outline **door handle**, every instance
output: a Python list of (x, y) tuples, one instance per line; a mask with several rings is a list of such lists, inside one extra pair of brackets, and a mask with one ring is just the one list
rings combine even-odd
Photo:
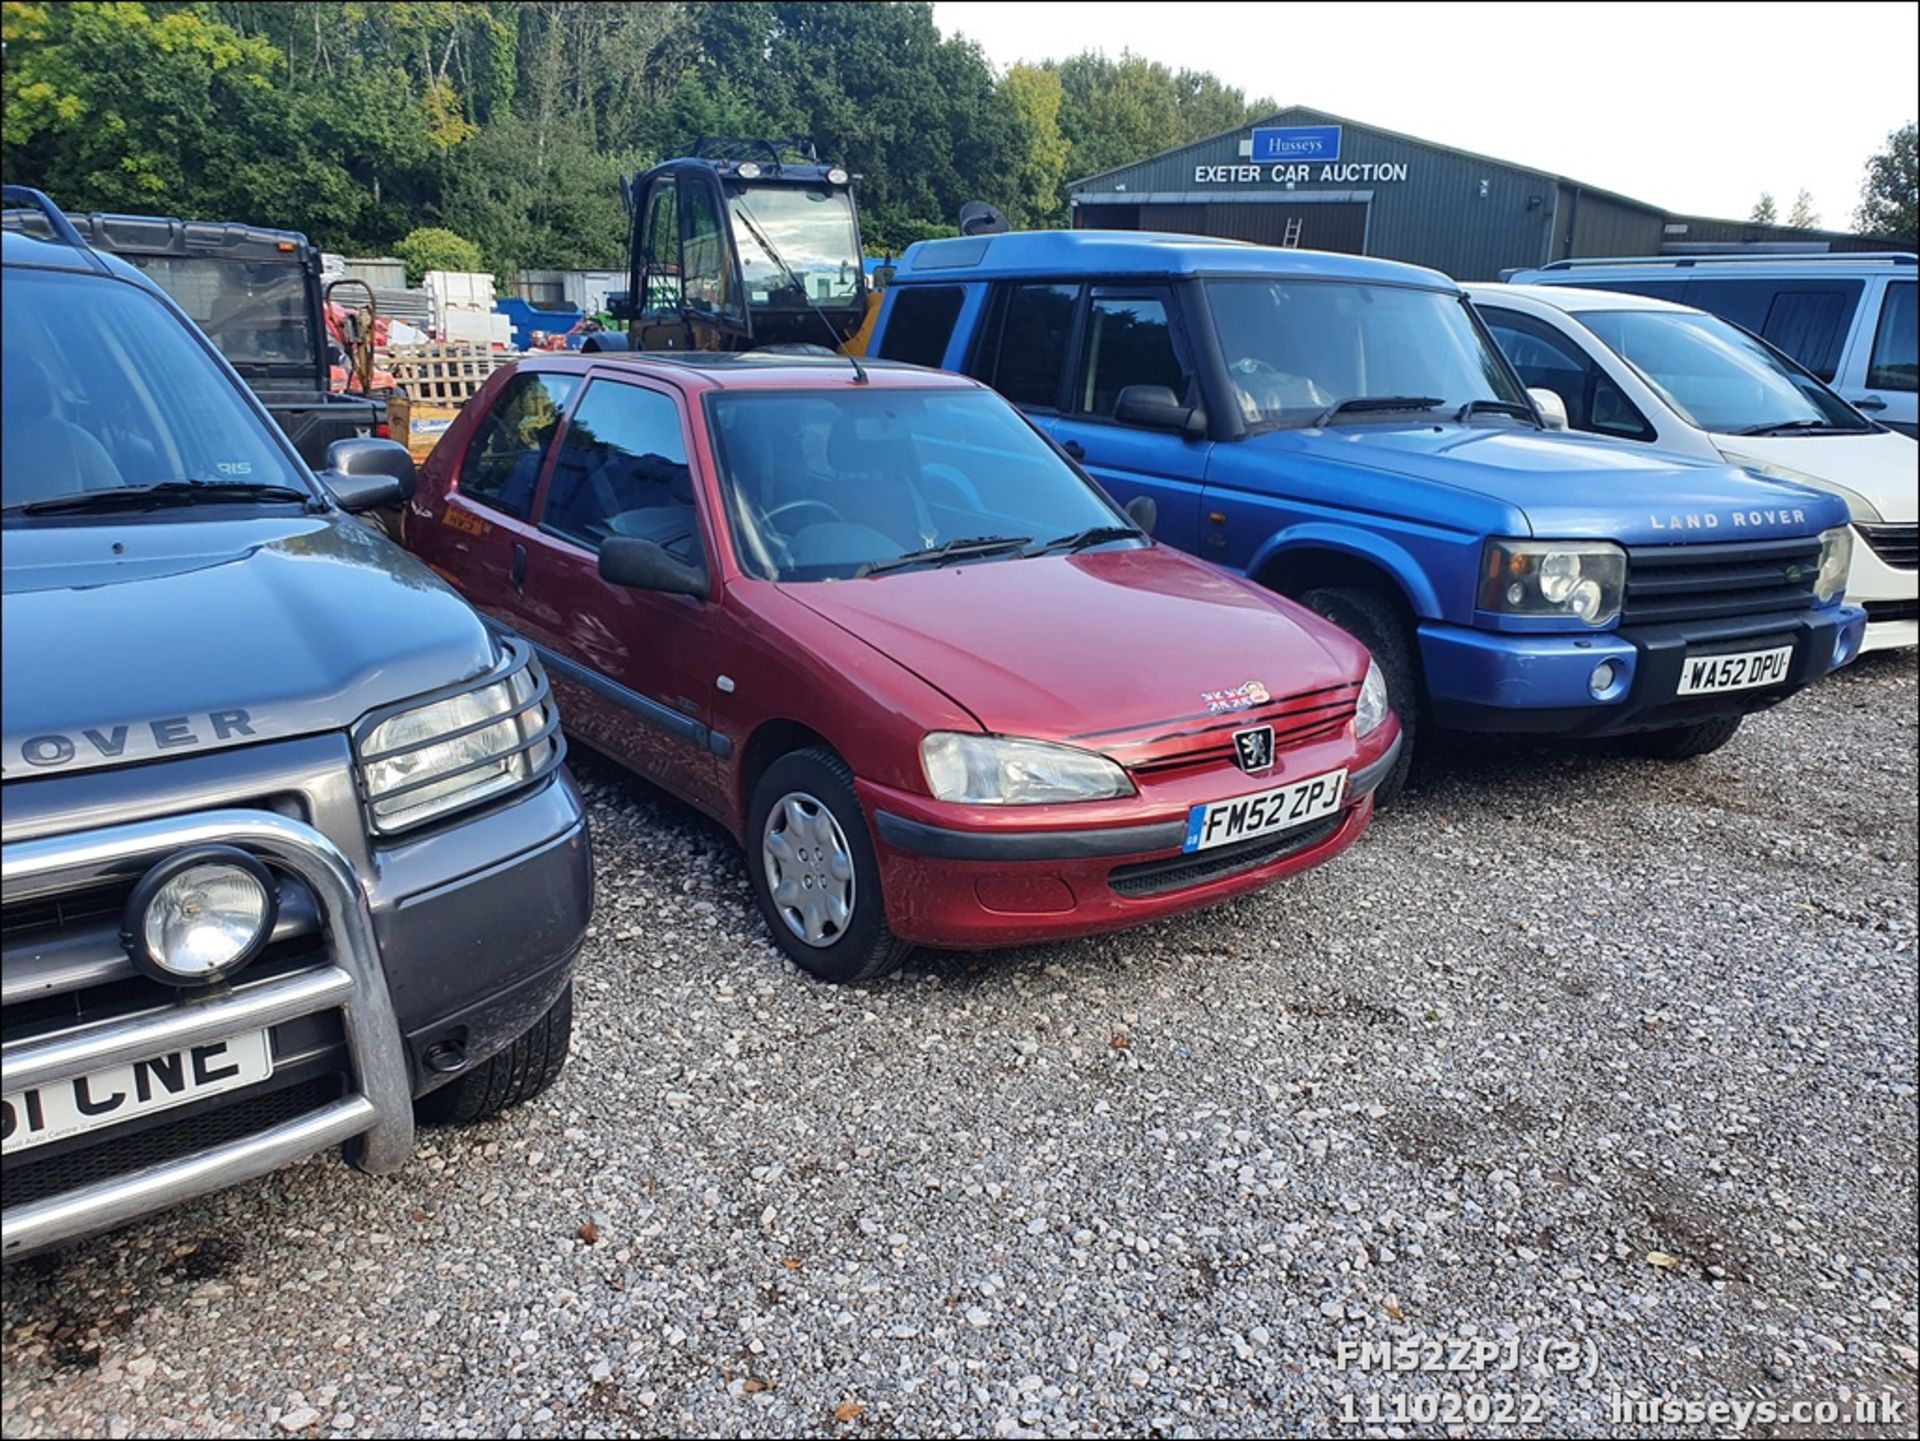
[(1854, 408), (1863, 412), (1873, 412), (1884, 411), (1887, 407), (1887, 403), (1881, 396), (1871, 395), (1851, 401)]
[(510, 579), (517, 590), (523, 588), (527, 559), (527, 552), (524, 544), (515, 543), (513, 547), (510, 571)]
[(1084, 446), (1075, 440), (1068, 440), (1061, 443), (1061, 449), (1068, 455), (1077, 461), (1084, 460), (1086, 453)]

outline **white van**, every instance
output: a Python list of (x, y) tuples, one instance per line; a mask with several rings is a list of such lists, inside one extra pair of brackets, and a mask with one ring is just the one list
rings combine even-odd
[(1543, 402), (1558, 396), (1569, 427), (1707, 460), (1732, 462), (1773, 478), (1809, 484), (1838, 494), (1850, 503), (1857, 537), (1846, 597), (1865, 606), (1868, 618), (1865, 649), (1911, 646), (1920, 640), (1916, 555), (1920, 498), (1920, 444), (1870, 421), (1806, 371), (1751, 334), (1701, 310), (1632, 294), (1561, 286), (1471, 285), (1464, 288), (1523, 381)]
[(1502, 277), (1516, 284), (1561, 285), (1646, 295), (1706, 310), (1750, 330), (1789, 355), (1873, 419), (1911, 437), (1917, 436), (1916, 373), (1920, 350), (1916, 319), (1916, 277), (1920, 275), (1920, 257), (1903, 253), (1690, 255), (1631, 259), (1576, 259), (1555, 261), (1540, 269), (1511, 272)]

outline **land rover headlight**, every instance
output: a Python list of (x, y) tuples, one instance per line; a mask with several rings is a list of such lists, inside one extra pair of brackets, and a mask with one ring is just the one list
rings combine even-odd
[(1882, 515), (1874, 504), (1858, 492), (1837, 482), (1786, 466), (1723, 450), (1722, 458), (1766, 479), (1795, 484), (1837, 495), (1848, 503), (1853, 521), (1871, 524), (1882, 522)]
[(1389, 712), (1387, 689), (1384, 679), (1377, 665), (1370, 659), (1355, 711), (1355, 737), (1365, 737), (1378, 728)]
[(1624, 549), (1611, 543), (1584, 541), (1491, 540), (1486, 543), (1478, 601), (1481, 611), (1517, 616), (1574, 618), (1597, 628), (1618, 616), (1625, 590), (1627, 563)]
[(923, 767), (932, 794), (939, 800), (958, 803), (1020, 805), (1105, 799), (1134, 794), (1134, 786), (1124, 770), (1106, 757), (1074, 747), (1032, 740), (936, 731), (927, 735), (920, 744)]
[(467, 689), (380, 712), (364, 723), (357, 743), (362, 781), (374, 829), (383, 833), (401, 831), (521, 787), (556, 767), (560, 757), (558, 725), (543, 672), (524, 649), (515, 646), (489, 676)]
[(1820, 564), (1814, 587), (1815, 599), (1822, 604), (1832, 603), (1843, 595), (1849, 575), (1853, 544), (1852, 527), (1842, 526), (1824, 531), (1821, 536)]
[(277, 919), (278, 888), (267, 868), (256, 857), (232, 846), (202, 846), (170, 856), (149, 870), (130, 894), (123, 921), (122, 941), (133, 962), (152, 978), (176, 985), (210, 984), (234, 973), (260, 952), (270, 937)]

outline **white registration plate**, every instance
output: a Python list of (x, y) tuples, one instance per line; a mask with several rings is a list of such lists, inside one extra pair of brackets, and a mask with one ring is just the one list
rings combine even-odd
[(1344, 768), (1273, 789), (1209, 804), (1196, 805), (1191, 809), (1183, 851), (1191, 852), (1247, 840), (1309, 824), (1339, 810), (1348, 774)]
[(93, 1072), (84, 1076), (6, 1094), (0, 1101), (0, 1127), (5, 1135), (0, 1150), (11, 1154), (243, 1087), (268, 1078), (274, 1070), (268, 1031), (260, 1030)]
[(1677, 695), (1687, 695), (1748, 689), (1775, 684), (1786, 680), (1794, 648), (1790, 645), (1772, 649), (1734, 654), (1689, 657), (1684, 660)]

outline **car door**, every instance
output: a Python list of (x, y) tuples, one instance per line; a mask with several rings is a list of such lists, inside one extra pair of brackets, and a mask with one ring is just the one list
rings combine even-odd
[(1920, 352), (1920, 327), (1917, 323), (1917, 301), (1920, 297), (1920, 285), (1909, 279), (1887, 279), (1875, 282), (1877, 293), (1870, 293), (1859, 334), (1850, 351), (1836, 387), (1852, 404), (1875, 420), (1912, 437), (1920, 434), (1916, 426), (1916, 375)]
[(1191, 357), (1170, 290), (1163, 286), (1110, 285), (1093, 287), (1082, 305), (1070, 388), (1052, 428), (1053, 436), (1124, 506), (1139, 495), (1151, 496), (1157, 507), (1156, 538), (1189, 552), (1198, 552), (1200, 500), (1212, 443), (1166, 429), (1151, 429), (1119, 421), (1114, 412), (1119, 396), (1129, 385), (1166, 387), (1184, 404), (1198, 404), (1200, 396)]
[(566, 410), (581, 385), (580, 375), (523, 368), (507, 380), (471, 433), (438, 517), (440, 523), (417, 548), (477, 608), (515, 630), (523, 628), (526, 597), (524, 582), (529, 550), (539, 536), (532, 519), (537, 490)]
[(1083, 289), (1077, 282), (1025, 281), (998, 285), (988, 305), (967, 371), (1021, 409), (1036, 426), (1051, 435), (1067, 391), (1068, 369), (1074, 325)]
[(677, 390), (604, 374), (591, 377), (559, 437), (542, 495), (525, 578), (524, 626), (547, 660), (570, 732), (615, 756), (661, 785), (710, 810), (720, 806), (719, 772), (708, 731), (712, 688), (724, 670), (725, 638), (720, 607), (706, 600), (609, 584), (598, 575), (599, 548), (614, 535), (651, 541), (679, 560), (717, 574), (691, 464), (685, 400)]

